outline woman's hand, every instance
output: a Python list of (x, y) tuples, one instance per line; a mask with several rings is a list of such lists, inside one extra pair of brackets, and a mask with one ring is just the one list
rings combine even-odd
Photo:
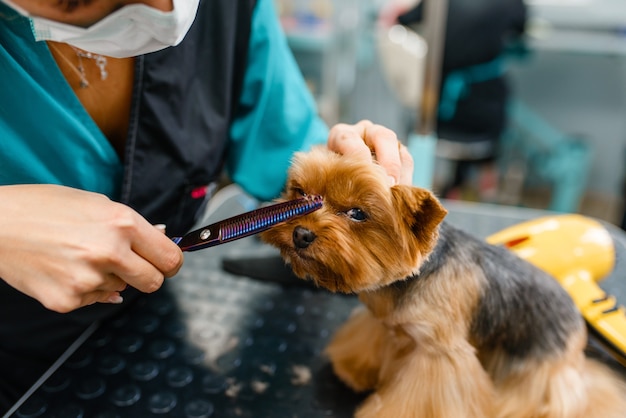
[(129, 285), (143, 292), (152, 292), (160, 288), (165, 278), (175, 275), (183, 263), (183, 253), (169, 238), (129, 207), (112, 201), (102, 195), (56, 185), (14, 185), (0, 187), (0, 277), (16, 289), (36, 299), (49, 309), (64, 313), (96, 302), (109, 303), (121, 303), (120, 292)]
[(342, 154), (355, 154), (371, 160), (373, 152), (379, 164), (385, 168), (390, 178), (390, 184), (411, 184), (413, 173), (413, 160), (407, 148), (399, 142), (395, 133), (389, 129), (373, 123), (368, 120), (363, 120), (354, 125), (344, 124), (337, 124), (331, 128), (328, 140), (328, 148)]

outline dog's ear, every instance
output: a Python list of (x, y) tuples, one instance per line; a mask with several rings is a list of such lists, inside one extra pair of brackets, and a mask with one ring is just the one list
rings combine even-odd
[(425, 243), (430, 242), (433, 238), (437, 227), (443, 220), (447, 212), (433, 193), (425, 189), (411, 186), (402, 185), (398, 185), (391, 188), (395, 208), (401, 218), (408, 223), (410, 229), (420, 242)]

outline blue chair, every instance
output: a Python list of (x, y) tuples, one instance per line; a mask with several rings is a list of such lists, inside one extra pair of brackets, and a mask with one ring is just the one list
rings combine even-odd
[(591, 151), (589, 145), (579, 138), (566, 134), (552, 125), (519, 100), (512, 100), (509, 107), (509, 126), (501, 141), (501, 154), (499, 162), (503, 172), (513, 163), (521, 161), (525, 168), (525, 185), (548, 184), (551, 188), (551, 197), (548, 209), (560, 212), (576, 212), (583, 197), (590, 167), (591, 157)]

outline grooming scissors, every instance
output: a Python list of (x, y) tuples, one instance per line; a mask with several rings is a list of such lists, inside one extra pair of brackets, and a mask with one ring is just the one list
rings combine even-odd
[(312, 212), (321, 208), (323, 201), (321, 196), (314, 195), (274, 204), (241, 214), (192, 231), (183, 236), (171, 238), (184, 251), (194, 251), (222, 244), (262, 232), (277, 224)]

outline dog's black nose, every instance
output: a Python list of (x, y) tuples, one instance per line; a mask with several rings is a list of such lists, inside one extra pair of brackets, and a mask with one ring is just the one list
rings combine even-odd
[(293, 232), (293, 239), (294, 245), (298, 248), (306, 248), (316, 239), (316, 235), (311, 231), (301, 226), (297, 226)]

